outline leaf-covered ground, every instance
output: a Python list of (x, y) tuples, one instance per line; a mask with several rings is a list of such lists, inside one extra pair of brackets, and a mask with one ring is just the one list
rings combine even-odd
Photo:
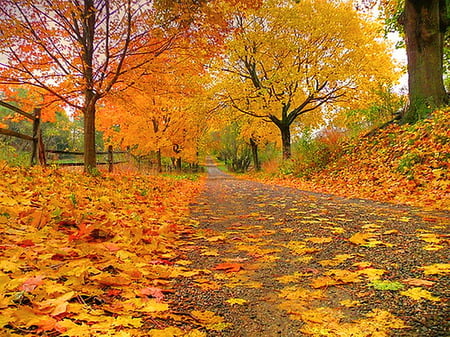
[[(170, 305), (164, 298), (171, 288), (172, 279), (192, 273), (179, 261), (177, 233), (183, 231), (182, 219), (186, 216), (189, 202), (198, 194), (201, 181), (197, 180), (131, 175), (123, 176), (115, 175), (91, 178), (78, 173), (54, 170), (2, 168), (1, 172), (0, 191), (0, 336), (146, 336), (155, 326), (154, 320), (160, 317), (166, 318), (170, 313)], [(194, 329), (189, 336), (196, 336)]]
[(90, 178), (80, 174), (54, 170), (43, 171), (2, 168), (0, 187), (0, 336), (150, 336), (154, 337), (191, 336), (446, 336), (449, 331), (446, 310), (448, 297), (450, 265), (448, 261), (448, 213), (435, 213), (368, 201), (346, 199), (236, 179), (210, 166), (210, 176), (203, 190), (203, 180), (133, 175), (122, 176), (116, 175)]
[(184, 249), (192, 266), (201, 270), (199, 275), (177, 281), (178, 295), (172, 294), (180, 306), (180, 311), (186, 315), (193, 310), (207, 310), (209, 317), (215, 324), (209, 326), (208, 336), (446, 336), (449, 332), (446, 310), (447, 306), (450, 266), (448, 262), (448, 234), (449, 214), (432, 213), (364, 200), (351, 200), (231, 178), (210, 166), (211, 176), (207, 183), (207, 189), (193, 209), (193, 215), (200, 223), (194, 235), (185, 237)]
[[(392, 125), (370, 136), (364, 137), (347, 145), (344, 155), (307, 180), (293, 177), (268, 177), (263, 175), (257, 176), (258, 180), (273, 184), (295, 187), (305, 190), (334, 194), (349, 197), (353, 197), (413, 205), (433, 209), (450, 210), (450, 108), (434, 112), (431, 118), (419, 122), (413, 125)], [(255, 178), (254, 174), (246, 178)]]

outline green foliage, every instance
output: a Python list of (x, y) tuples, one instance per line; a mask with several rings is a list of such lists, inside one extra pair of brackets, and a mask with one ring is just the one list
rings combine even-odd
[(10, 166), (26, 166), (30, 164), (30, 152), (19, 151), (13, 146), (8, 144), (6, 141), (0, 141), (0, 162), (6, 161)]
[(292, 173), (300, 177), (309, 177), (313, 174), (323, 169), (334, 159), (336, 155), (342, 151), (341, 147), (338, 144), (338, 138), (333, 132), (320, 134), (314, 137), (311, 130), (307, 129), (302, 134), (302, 135), (294, 145), (294, 161), (292, 164)]
[(395, 118), (405, 106), (405, 98), (392, 92), (391, 88), (379, 88), (375, 93), (377, 100), (371, 106), (366, 109), (350, 110), (347, 112), (345, 125), (348, 129), (351, 136), (356, 136), (363, 132), (377, 127)]
[(386, 290), (395, 291), (402, 289), (405, 286), (401, 283), (396, 281), (380, 280), (374, 280), (368, 285), (378, 290), (388, 291)]
[(251, 163), (251, 150), (249, 146), (240, 136), (240, 128), (239, 124), (235, 122), (225, 128), (221, 137), (221, 147), (219, 151), (219, 159), (224, 161), (229, 171), (242, 173), (247, 171)]
[(427, 97), (422, 99), (417, 99), (413, 102), (410, 102), (410, 106), (408, 108), (406, 112), (402, 117), (402, 123), (409, 124), (413, 124), (419, 121), (429, 117), (434, 110), (436, 106), (432, 101), (428, 101)]
[(420, 155), (420, 154), (412, 152), (410, 153), (406, 153), (399, 159), (398, 164), (397, 171), (409, 176), (412, 174), (412, 169), (416, 164), (420, 164), (423, 160)]

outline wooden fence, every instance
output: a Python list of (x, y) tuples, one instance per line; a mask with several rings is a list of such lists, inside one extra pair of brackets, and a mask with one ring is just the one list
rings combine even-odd
[(32, 121), (33, 125), (33, 132), (32, 136), (23, 134), (4, 128), (0, 128), (0, 134), (5, 135), (10, 137), (14, 137), (33, 142), (32, 143), (31, 159), (30, 162), (32, 166), (38, 163), (38, 162), (42, 165), (46, 165), (44, 146), (42, 139), (41, 122), (41, 108), (35, 108), (32, 114), (26, 112), (21, 109), (1, 100), (0, 101), (0, 105), (9, 109), (23, 116)]
[[(115, 155), (124, 154), (129, 154), (129, 151), (113, 151), (113, 147), (109, 144), (107, 152), (96, 152), (97, 155), (107, 155), (106, 161), (102, 162), (97, 162), (97, 165), (108, 165), (108, 171), (113, 172), (114, 165), (127, 162), (130, 160), (115, 161)], [(84, 156), (84, 152), (70, 151), (49, 150), (45, 150), (45, 153), (60, 154), (80, 156)], [(82, 166), (85, 164), (82, 162), (49, 162), (48, 164), (52, 164), (62, 166)]]
[[(0, 128), (0, 134), (21, 139), (32, 142), (31, 159), (30, 163), (32, 166), (38, 163), (43, 166), (47, 165), (46, 153), (60, 154), (77, 155), (85, 156), (83, 152), (49, 150), (45, 150), (44, 144), (42, 139), (41, 120), (41, 108), (35, 108), (32, 114), (26, 112), (21, 109), (1, 100), (0, 101), (0, 105), (9, 109), (23, 116), (32, 121), (33, 125), (33, 134), (31, 135), (22, 134), (5, 128)], [(108, 165), (108, 171), (112, 173), (114, 164), (118, 164), (128, 162), (128, 160), (124, 161), (114, 161), (114, 156), (118, 154), (127, 154), (130, 152), (122, 151), (113, 151), (111, 144), (106, 152), (97, 152), (97, 155), (107, 155), (107, 160), (104, 162), (98, 162), (97, 165)], [(50, 162), (47, 164), (51, 164), (65, 166), (83, 166), (84, 162), (67, 162), (63, 163), (57, 162)]]

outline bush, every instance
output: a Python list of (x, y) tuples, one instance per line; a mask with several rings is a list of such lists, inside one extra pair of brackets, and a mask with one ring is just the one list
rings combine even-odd
[(341, 143), (342, 134), (334, 130), (326, 130), (317, 136), (313, 136), (310, 130), (307, 130), (302, 136), (294, 145), (294, 152), (292, 168), (292, 173), (300, 177), (304, 177), (309, 178), (310, 176), (326, 167), (330, 162), (339, 157), (343, 150)]
[(29, 165), (30, 161), (30, 154), (26, 152), (22, 152), (17, 150), (12, 146), (0, 141), (0, 162), (6, 162), (11, 166), (25, 166)]

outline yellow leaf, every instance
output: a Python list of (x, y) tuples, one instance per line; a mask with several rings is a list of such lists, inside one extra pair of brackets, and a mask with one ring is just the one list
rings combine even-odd
[(143, 323), (141, 319), (139, 318), (134, 318), (131, 316), (119, 316), (114, 319), (114, 320), (111, 325), (117, 327), (123, 326), (124, 327), (131, 327), (138, 328), (142, 327)]
[(436, 234), (430, 233), (424, 233), (426, 234), (421, 234), (417, 235), (420, 239), (426, 242), (431, 243), (436, 243), (436, 244), (441, 242), (442, 241)]
[(369, 280), (373, 280), (378, 279), (387, 271), (382, 269), (369, 268), (365, 268), (367, 269), (363, 269), (356, 272), (359, 274), (362, 274), (366, 276)]
[(356, 301), (353, 301), (349, 299), (345, 300), (343, 300), (339, 302), (342, 305), (346, 307), (353, 307), (358, 306), (360, 305), (360, 301), (354, 300)]
[(445, 247), (441, 245), (431, 244), (429, 245), (427, 245), (423, 247), (421, 248), (428, 251), (436, 251), (444, 248)]
[(72, 321), (68, 319), (65, 319), (60, 322), (57, 324), (61, 327), (67, 329), (64, 333), (64, 336), (75, 337), (91, 337), (92, 335), (92, 327), (86, 324), (77, 324)]
[(242, 305), (248, 302), (247, 300), (238, 298), (231, 298), (225, 301), (232, 305), (236, 304), (241, 305)]
[(66, 312), (69, 300), (74, 297), (75, 293), (74, 291), (67, 293), (54, 299), (50, 299), (40, 303), (39, 306), (39, 310), (44, 313), (50, 314), (52, 316), (56, 316), (62, 313)]
[(358, 232), (351, 236), (348, 240), (353, 243), (359, 245), (366, 245), (369, 243), (368, 239), (373, 238), (375, 235), (371, 233), (366, 233)]
[(176, 327), (168, 327), (164, 329), (151, 329), (150, 332), (150, 336), (153, 337), (170, 337), (183, 336), (184, 334), (184, 332), (180, 329)]
[(409, 278), (402, 281), (403, 283), (414, 286), (432, 286), (436, 283), (431, 281), (419, 279), (413, 278)]
[(416, 288), (412, 288), (405, 291), (400, 292), (401, 295), (407, 296), (412, 298), (416, 300), (427, 299), (433, 301), (439, 301), (441, 300), (437, 297), (433, 296), (432, 293), (424, 289), (419, 287), (414, 287)]
[(398, 230), (392, 229), (394, 230), (390, 230), (383, 232), (383, 235), (398, 234), (399, 232)]
[(186, 334), (182, 336), (186, 337), (207, 337), (207, 334), (204, 332), (200, 331), (196, 329), (190, 331)]
[(450, 272), (450, 264), (440, 263), (436, 263), (438, 264), (434, 264), (418, 268), (423, 270), (425, 275), (440, 275), (449, 274)]

